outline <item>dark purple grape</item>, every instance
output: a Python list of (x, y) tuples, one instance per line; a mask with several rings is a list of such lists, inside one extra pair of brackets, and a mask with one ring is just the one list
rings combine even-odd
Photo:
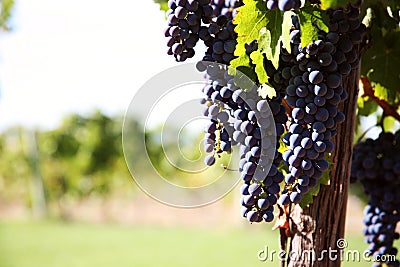
[(215, 164), (215, 159), (214, 155), (208, 155), (206, 156), (204, 161), (206, 165), (211, 166)]
[(313, 71), (311, 72), (310, 73), (308, 78), (310, 82), (310, 83), (314, 84), (318, 84), (322, 82), (323, 80), (323, 74), (319, 71)]

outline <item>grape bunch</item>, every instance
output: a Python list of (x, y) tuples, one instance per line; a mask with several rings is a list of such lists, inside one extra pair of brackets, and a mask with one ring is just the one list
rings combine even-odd
[(235, 131), (232, 138), (240, 145), (240, 155), (241, 159), (239, 165), (240, 176), (243, 182), (241, 189), (242, 196), (241, 201), (242, 207), (242, 216), (246, 217), (250, 222), (259, 222), (264, 221), (269, 222), (274, 219), (273, 206), (277, 200), (277, 195), (280, 190), (279, 183), (283, 181), (283, 176), (277, 169), (280, 163), (279, 154), (276, 150), (276, 146), (273, 141), (266, 137), (274, 121), (271, 118), (268, 101), (255, 96), (255, 90), (249, 91), (244, 91), (240, 89), (234, 92), (233, 99), (237, 104), (239, 108), (233, 113), (236, 120), (234, 125)]
[[(267, 177), (264, 181), (264, 183), (267, 187), (265, 192), (270, 193), (269, 197), (269, 201), (272, 205), (277, 203), (277, 197), (280, 190), (280, 185), (283, 181), (284, 177), (282, 173), (279, 169), (282, 161), (282, 154), (278, 151), (280, 147), (280, 140), (285, 130), (285, 125), (288, 120), (286, 113), (286, 108), (283, 106), (282, 101), (285, 96), (288, 83), (287, 79), (283, 78), (281, 71), (289, 65), (281, 59), (277, 71), (270, 60), (264, 59), (264, 64), (269, 78), (268, 80), (269, 84), (273, 86), (276, 92), (276, 96), (265, 100), (260, 100), (257, 104), (256, 111), (261, 111), (260, 107), (268, 102), (275, 124), (271, 126), (275, 128), (276, 134), (276, 143), (275, 148), (271, 147), (267, 148), (273, 151), (269, 151), (269, 155), (275, 155), (269, 160), (272, 160), (272, 165)], [(268, 215), (263, 215), (257, 208), (251, 207), (247, 207), (244, 205), (242, 216), (247, 216), (248, 221), (253, 221), (252, 218), (260, 218), (260, 214), (268, 218)], [(245, 196), (241, 199), (255, 201), (252, 199), (260, 199), (256, 196), (252, 195), (250, 190), (249, 195), (244, 195), (248, 192), (244, 189), (252, 185), (247, 184), (245, 180), (245, 184), (242, 188), (242, 194)], [(258, 49), (258, 43), (254, 41), (245, 45), (247, 55), (249, 55)], [(253, 175), (253, 179), (259, 180), (257, 170)], [(246, 164), (248, 163), (242, 159), (242, 163)], [(242, 173), (242, 179), (245, 174)], [(269, 216), (272, 220), (273, 216)], [(269, 221), (264, 218), (264, 221)], [(261, 120), (263, 120), (262, 116), (261, 114)]]
[(216, 162), (216, 157), (220, 157), (223, 152), (231, 153), (232, 142), (230, 139), (231, 133), (230, 135), (227, 129), (232, 129), (227, 120), (225, 121), (227, 117), (229, 120), (229, 115), (225, 110), (215, 115), (211, 112), (216, 109), (213, 108), (216, 107), (220, 108), (219, 104), (213, 104), (210, 101), (210, 106), (204, 115), (208, 115), (211, 120), (205, 127), (204, 147), (205, 152), (209, 153), (213, 153), (205, 157), (205, 165), (212, 166)]
[(204, 96), (200, 103), (206, 106), (203, 113), (204, 116), (208, 117), (209, 121), (205, 126), (204, 130), (205, 134), (204, 141), (204, 151), (207, 153), (212, 153), (205, 157), (205, 164), (209, 166), (214, 165), (217, 157), (221, 157), (221, 153), (225, 152), (230, 153), (233, 146), (238, 144), (232, 139), (234, 128), (232, 121), (231, 123), (232, 113), (231, 107), (235, 108), (235, 105), (231, 98), (234, 89), (232, 85), (231, 77), (227, 74), (226, 66), (221, 64), (201, 61), (197, 63), (196, 67), (201, 72), (206, 72), (206, 84), (202, 90)]
[[(264, 105), (269, 105), (274, 121), (274, 126), (276, 133), (276, 143), (275, 147), (266, 146), (268, 153), (264, 154), (273, 155), (273, 157), (268, 160), (272, 160), (272, 166), (268, 173), (267, 179), (264, 179), (264, 192), (268, 192), (269, 203), (273, 205), (277, 203), (277, 197), (280, 190), (279, 184), (283, 182), (284, 177), (282, 173), (279, 169), (282, 161), (282, 154), (278, 151), (280, 147), (280, 140), (285, 130), (285, 125), (288, 119), (285, 108), (282, 103), (288, 83), (288, 80), (282, 77), (282, 69), (287, 67), (287, 63), (280, 60), (279, 67), (277, 71), (270, 60), (265, 59), (264, 64), (269, 77), (268, 83), (273, 86), (276, 92), (276, 96), (265, 100), (259, 100), (256, 106), (256, 111), (261, 112)], [(244, 184), (241, 191), (243, 195), (242, 200), (243, 209), (241, 214), (251, 221), (257, 218), (259, 222), (261, 216), (263, 216), (265, 221), (272, 220), (273, 216), (269, 215), (269, 213), (266, 215), (256, 207), (249, 207), (245, 205), (247, 200), (254, 201), (254, 199), (260, 201), (260, 196), (252, 194), (252, 190), (246, 191), (251, 185), (247, 183), (245, 178), (244, 180)], [(245, 45), (247, 55), (249, 55), (258, 49), (258, 43), (254, 41)], [(248, 164), (248, 153), (244, 156), (246, 160), (242, 159), (240, 167), (243, 165)], [(263, 178), (258, 177), (257, 169), (253, 175), (253, 179), (258, 180)], [(244, 169), (245, 173), (242, 173), (242, 179), (247, 176), (246, 169)], [(264, 116), (262, 114), (259, 122), (264, 123)], [(263, 163), (264, 159), (263, 157), (259, 162)], [(261, 200), (263, 203), (265, 200)]]
[(356, 51), (356, 45), (359, 45), (363, 40), (366, 30), (366, 26), (361, 21), (359, 8), (361, 4), (361, 1), (351, 4), (345, 8), (341, 8), (333, 10), (328, 10), (328, 14), (330, 18), (329, 31), (325, 39), (333, 44), (338, 49), (334, 55), (334, 59), (337, 63), (338, 71), (345, 76), (349, 74), (351, 70), (359, 66), (359, 58)]
[(194, 48), (200, 39), (206, 44), (207, 50), (204, 60), (228, 64), (234, 58), (233, 53), (237, 43), (236, 41), (237, 35), (234, 31), (234, 27), (232, 20), (235, 15), (236, 8), (244, 4), (239, 0), (168, 0), (170, 10), (167, 12), (168, 20), (168, 26), (165, 30), (165, 37), (167, 37), (168, 54), (174, 56), (177, 61), (183, 61), (194, 56), (195, 52)]
[[(284, 107), (280, 105), (281, 98), (277, 97), (269, 100), (262, 99), (259, 97), (254, 97), (251, 92), (244, 92), (240, 89), (235, 92), (234, 100), (238, 105), (239, 109), (234, 114), (237, 120), (235, 124), (234, 140), (241, 144), (240, 151), (241, 159), (239, 163), (239, 169), (243, 185), (241, 189), (242, 196), (241, 200), (242, 206), (242, 215), (247, 218), (250, 222), (259, 222), (264, 221), (269, 222), (274, 219), (273, 208), (277, 201), (277, 195), (280, 190), (279, 184), (283, 181), (284, 177), (278, 168), (282, 160), (282, 155), (278, 152), (280, 136), (284, 130), (282, 125), (287, 119)], [(272, 140), (266, 137), (267, 132), (271, 127), (276, 129), (276, 139)], [(253, 98), (257, 100), (252, 103)]]
[(229, 18), (230, 19), (232, 19), (235, 15), (236, 8), (240, 7), (244, 3), (240, 0), (211, 0), (211, 5), (214, 11), (214, 13), (215, 17), (219, 17), (217, 16), (223, 15)]
[(199, 40), (199, 32), (201, 28), (202, 22), (207, 24), (212, 21), (214, 11), (210, 4), (210, 0), (169, 0), (168, 3), (170, 9), (167, 13), (168, 26), (165, 30), (165, 37), (167, 37), (167, 46), (169, 47), (167, 53), (174, 56), (177, 61), (181, 62), (193, 57), (195, 54), (194, 48)]
[(202, 27), (199, 33), (200, 40), (203, 40), (207, 48), (203, 61), (216, 62), (229, 65), (230, 61), (235, 58), (234, 53), (236, 47), (237, 41), (237, 33), (234, 32), (235, 26), (232, 21), (227, 15), (221, 15), (213, 22), (207, 27)]
[[(235, 84), (234, 78), (228, 74), (225, 65), (217, 64), (210, 64), (204, 68), (205, 62), (198, 63), (198, 69), (207, 71), (208, 83), (203, 90), (204, 96), (203, 103), (210, 103), (206, 113), (209, 118), (212, 112), (216, 117), (209, 122), (206, 127), (206, 139), (212, 138), (204, 144), (206, 152), (212, 151), (212, 145), (225, 140), (218, 140), (218, 135), (209, 134), (220, 126), (221, 121), (218, 116), (228, 116), (235, 122), (222, 124), (224, 128), (233, 126), (233, 133), (229, 134), (230, 130), (226, 131), (231, 145), (238, 145), (240, 153), (239, 171), (243, 184), (241, 188), (242, 196), (241, 202), (243, 207), (242, 215), (251, 222), (272, 221), (274, 217), (273, 213), (280, 187), (279, 185), (283, 180), (283, 175), (278, 169), (282, 159), (273, 139), (266, 137), (275, 135), (269, 132), (274, 122), (273, 117), (279, 115), (286, 121), (285, 109), (280, 104), (274, 104), (276, 99), (270, 101), (262, 99), (257, 93), (257, 88), (242, 89)], [(215, 164), (215, 155), (208, 155), (204, 160), (207, 165)], [(213, 112), (215, 106), (219, 107), (218, 111)], [(283, 125), (279, 128), (283, 132)], [(270, 106), (272, 110), (271, 115)]]
[[(205, 96), (202, 100), (202, 104), (206, 105), (204, 112), (204, 116), (207, 116), (210, 120), (206, 125), (204, 131), (205, 131), (204, 142), (204, 151), (207, 153), (213, 153), (205, 156), (205, 165), (212, 166), (215, 162), (217, 157), (221, 157), (222, 152), (231, 153), (232, 145), (237, 145), (231, 138), (233, 131), (233, 125), (229, 121), (230, 117), (230, 113), (226, 110), (224, 101), (220, 101), (221, 94), (226, 94), (226, 88), (221, 92), (222, 87), (220, 84), (212, 83), (207, 85), (202, 89)], [(212, 73), (212, 70), (208, 71)]]
[(270, 10), (274, 10), (279, 8), (279, 10), (284, 11), (288, 11), (294, 9), (299, 9), (301, 6), (301, 0), (267, 0), (266, 3), (268, 9)]
[[(379, 260), (382, 256), (393, 255), (397, 255), (397, 248), (393, 247), (393, 243), (395, 239), (399, 239), (399, 233), (396, 232), (396, 226), (400, 220), (400, 150), (400, 130), (395, 135), (391, 133), (381, 133), (376, 140), (368, 139), (366, 141), (358, 143), (354, 148), (352, 162), (351, 175), (354, 180), (359, 180), (363, 186), (365, 192), (369, 197), (369, 201), (364, 211), (364, 221), (365, 227), (363, 231), (366, 241), (369, 245), (368, 250), (374, 258)], [(389, 267), (399, 266), (399, 260), (394, 261), (382, 262), (376, 262), (374, 266), (381, 266), (385, 263)]]
[(231, 60), (235, 59), (234, 53), (237, 43), (237, 34), (234, 30), (235, 26), (232, 21), (236, 14), (235, 12), (237, 8), (243, 5), (242, 0), (211, 0), (211, 4), (214, 10), (214, 14), (216, 17), (208, 27), (203, 27), (199, 35), (204, 42), (207, 48), (203, 61), (216, 62), (229, 65)]
[[(342, 87), (342, 80), (344, 76), (349, 74), (352, 68), (347, 59), (347, 53), (354, 52), (353, 56), (358, 60), (358, 56), (350, 40), (351, 50), (345, 49), (341, 46), (342, 40), (349, 40), (347, 34), (340, 34), (332, 32), (320, 32), (318, 40), (304, 47), (300, 42), (300, 33), (298, 18), (293, 15), (292, 20), (293, 27), (290, 34), (293, 54), (291, 58), (287, 52), (282, 58), (292, 64), (282, 70), (283, 79), (289, 79), (289, 84), (286, 89), (286, 101), (291, 108), (291, 121), (288, 131), (284, 137), (284, 143), (290, 148), (283, 153), (283, 158), (290, 171), (285, 177), (286, 187), (280, 196), (279, 203), (283, 205), (291, 203), (298, 203), (302, 200), (302, 196), (318, 184), (318, 180), (329, 167), (327, 156), (335, 149), (331, 139), (337, 134), (337, 125), (345, 121), (345, 114), (338, 110), (338, 105), (348, 97), (346, 89)], [(330, 13), (333, 21), (334, 15), (341, 10)], [(346, 71), (341, 70), (346, 67)]]

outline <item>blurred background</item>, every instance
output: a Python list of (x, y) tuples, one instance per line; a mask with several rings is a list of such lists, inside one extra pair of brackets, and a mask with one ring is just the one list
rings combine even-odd
[[(272, 249), (278, 249), (278, 231), (272, 231), (270, 224), (251, 225), (240, 216), (239, 193), (235, 189), (222, 200), (207, 206), (195, 209), (182, 209), (166, 206), (150, 198), (139, 189), (131, 177), (124, 160), (121, 142), (123, 115), (137, 89), (151, 77), (163, 70), (177, 64), (167, 55), (163, 32), (165, 16), (159, 5), (151, 0), (138, 1), (118, 0), (111, 1), (97, 0), (35, 0), (2, 0), (0, 23), (0, 148), (0, 267), (127, 266), (279, 266), (278, 262), (259, 262), (256, 253), (267, 245)], [(359, 189), (355, 186), (350, 197), (347, 221), (348, 249), (366, 249), (361, 232), (363, 201), (357, 197)], [(173, 177), (176, 170), (168, 165), (157, 140), (158, 129), (155, 121), (153, 129), (146, 132), (150, 158), (159, 170)], [(198, 136), (187, 135), (185, 146), (191, 157), (198, 158), (199, 152), (191, 146), (202, 138), (200, 132)], [(129, 132), (134, 136), (143, 130), (140, 113), (137, 122)], [(366, 266), (366, 262), (356, 263), (350, 262), (343, 266)]]

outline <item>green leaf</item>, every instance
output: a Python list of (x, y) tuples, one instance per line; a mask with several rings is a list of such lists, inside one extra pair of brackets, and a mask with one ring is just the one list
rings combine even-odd
[(303, 208), (304, 208), (310, 205), (313, 201), (313, 197), (318, 195), (318, 194), (320, 190), (320, 184), (317, 184), (314, 188), (310, 189), (308, 193), (302, 196), (302, 199), (300, 203), (298, 204)]
[(268, 22), (267, 20), (267, 27), (260, 29), (260, 37), (262, 41), (259, 47), (262, 51), (262, 52), (266, 54), (267, 59), (271, 61), (276, 69), (278, 69), (279, 63), (279, 57), (281, 45), (280, 39), (281, 39), (282, 28), (283, 20), (283, 13), (278, 10), (269, 10), (267, 13)]
[(357, 104), (358, 108), (364, 108), (364, 101), (363, 97), (359, 96), (357, 100)]
[(283, 48), (284, 48), (290, 53), (291, 53), (290, 36), (290, 32), (292, 25), (292, 20), (291, 18), (293, 14), (293, 12), (289, 11), (285, 12), (284, 13), (282, 27), (282, 42)]
[[(330, 178), (329, 173), (330, 175), (330, 169), (327, 170), (327, 171), (323, 173), (322, 177), (319, 180), (318, 178), (318, 183), (315, 188), (310, 189), (310, 190), (307, 194), (303, 195), (302, 200), (299, 204), (302, 208), (306, 207), (313, 203), (313, 197), (318, 195), (321, 185), (329, 185), (330, 183)], [(326, 158), (327, 162), (328, 161), (330, 167), (332, 165), (332, 161), (330, 159), (328, 155)]]
[[(282, 154), (287, 150), (290, 148), (283, 142), (283, 139), (284, 135), (282, 135), (279, 139), (279, 144), (278, 152), (280, 152)], [(278, 167), (278, 170), (285, 176), (289, 173), (288, 166), (282, 161)], [(280, 184), (281, 190), (282, 188), (281, 192), (285, 187), (285, 181), (282, 181)]]
[(156, 3), (160, 5), (160, 10), (167, 11), (169, 10), (168, 1), (169, 0), (152, 0)]
[(375, 101), (370, 100), (367, 96), (367, 98), (363, 97), (359, 97), (358, 100), (358, 113), (356, 114), (363, 116), (368, 116), (377, 111), (378, 107), (378, 106)]
[(166, 11), (170, 10), (169, 9), (168, 3), (163, 2), (161, 3), (160, 4), (160, 10)]
[[(264, 0), (244, 0), (244, 5), (238, 9), (238, 13), (233, 22), (237, 25), (235, 30), (238, 34), (237, 43), (234, 55), (238, 57), (230, 62), (233, 68), (245, 67), (251, 69), (253, 63), (255, 66), (255, 71), (259, 83), (268, 83), (268, 77), (264, 65), (264, 56), (273, 63), (276, 69), (279, 63), (280, 43), (280, 39), (282, 31), (283, 17), (283, 12), (276, 10), (267, 10)], [(256, 40), (258, 44), (258, 50), (253, 52), (250, 56), (246, 54), (245, 45)]]
[(393, 128), (395, 125), (397, 120), (391, 116), (388, 116), (384, 118), (383, 125), (384, 128), (387, 132), (389, 129), (393, 129)]
[(278, 152), (280, 152), (282, 154), (289, 149), (290, 149), (289, 146), (284, 143), (283, 140), (284, 135), (282, 135), (279, 141), (280, 147), (279, 145)]
[(320, 30), (328, 32), (329, 28), (328, 26), (329, 18), (326, 12), (322, 11), (314, 6), (308, 5), (301, 9), (299, 15), (300, 24), (301, 32), (301, 43), (304, 48), (306, 46), (314, 41), (318, 40), (318, 33)]
[(259, 95), (264, 99), (268, 97), (269, 99), (273, 99), (271, 98), (276, 97), (276, 91), (270, 84), (264, 83), (266, 84), (262, 84), (258, 90)]
[(380, 84), (379, 83), (375, 83), (373, 87), (374, 91), (374, 95), (380, 99), (382, 99), (386, 101), (388, 101), (388, 92), (386, 88)]
[[(396, 94), (400, 94), (400, 72), (398, 68), (398, 65), (400, 61), (400, 31), (390, 31), (385, 34), (379, 28), (373, 28), (372, 34), (373, 40), (373, 45), (365, 54), (362, 59), (361, 70), (361, 74), (367, 76), (372, 84), (379, 84), (378, 93), (382, 96), (387, 95), (385, 99), (390, 103), (394, 102)], [(386, 92), (384, 92), (382, 87), (387, 88)]]
[(357, 115), (360, 116), (368, 116), (377, 111), (378, 107), (377, 103), (367, 96), (364, 96), (364, 89), (361, 83), (360, 88), (360, 90), (359, 95), (357, 101), (358, 106)]
[[(237, 25), (235, 29), (238, 35), (236, 48), (234, 54), (237, 58), (231, 61), (231, 67), (236, 68), (243, 67), (247, 68), (247, 72), (251, 69), (251, 64), (250, 57), (246, 53), (245, 45), (255, 40), (259, 40), (260, 30), (266, 26), (267, 22), (266, 13), (267, 9), (265, 3), (261, 0), (243, 0), (244, 5), (238, 8), (238, 13), (232, 22)], [(262, 81), (259, 82), (265, 82), (265, 77), (261, 75)], [(247, 74), (247, 73), (242, 71), (243, 73)]]
[(268, 76), (266, 71), (264, 67), (264, 57), (262, 53), (258, 50), (251, 53), (250, 57), (252, 60), (253, 64), (255, 64), (256, 65), (255, 70), (256, 73), (259, 81), (268, 81)]
[(325, 10), (330, 8), (345, 7), (348, 3), (357, 1), (355, 0), (321, 0), (321, 9)]
[(231, 66), (228, 70), (228, 73), (233, 76), (237, 75), (237, 71), (238, 71), (243, 74), (250, 78), (252, 81), (256, 81), (257, 80), (257, 76), (254, 70), (251, 66), (240, 66), (235, 69), (232, 67)]

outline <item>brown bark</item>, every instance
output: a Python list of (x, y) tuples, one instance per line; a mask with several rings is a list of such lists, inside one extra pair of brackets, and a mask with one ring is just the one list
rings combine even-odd
[[(318, 196), (314, 198), (313, 204), (308, 207), (303, 209), (298, 206), (294, 207), (291, 215), (292, 219), (292, 226), (291, 253), (299, 258), (293, 260), (293, 257), (288, 263), (288, 267), (337, 267), (341, 265), (340, 256), (339, 252), (331, 255), (338, 255), (338, 260), (331, 261), (326, 253), (322, 260), (318, 260), (323, 250), (337, 250), (337, 240), (344, 238), (345, 223), (351, 162), (354, 131), (355, 130), (357, 99), (359, 88), (358, 84), (359, 80), (359, 69), (355, 69), (343, 82), (343, 86), (348, 90), (349, 97), (342, 105), (342, 109), (346, 116), (346, 121), (338, 127), (338, 133), (334, 139), (335, 149), (331, 157), (332, 163), (329, 186), (322, 186)], [(315, 262), (309, 259), (309, 251), (314, 251), (316, 258)]]
[(390, 105), (388, 102), (375, 96), (374, 90), (368, 78), (367, 77), (363, 77), (362, 76), (361, 81), (363, 85), (364, 92), (363, 96), (367, 96), (371, 98), (373, 100), (382, 108), (385, 115), (387, 116), (391, 116), (400, 121), (400, 114), (396, 112), (398, 107)]

